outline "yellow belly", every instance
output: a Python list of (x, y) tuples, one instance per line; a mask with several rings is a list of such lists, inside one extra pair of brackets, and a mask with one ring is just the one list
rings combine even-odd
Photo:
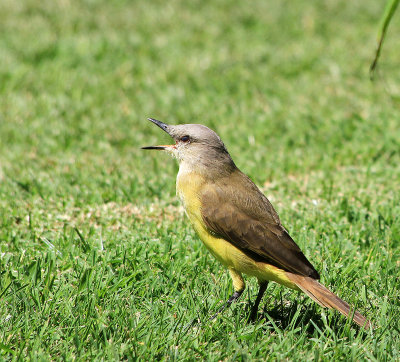
[(288, 279), (284, 270), (275, 267), (269, 264), (255, 261), (229, 242), (222, 238), (214, 236), (206, 227), (201, 216), (201, 203), (198, 195), (198, 191), (202, 186), (205, 180), (202, 176), (192, 173), (189, 175), (178, 175), (177, 182), (177, 193), (181, 200), (188, 216), (195, 230), (204, 244), (210, 251), (214, 257), (227, 267), (241, 273), (256, 277), (260, 281), (271, 280), (293, 289), (298, 289), (296, 285)]

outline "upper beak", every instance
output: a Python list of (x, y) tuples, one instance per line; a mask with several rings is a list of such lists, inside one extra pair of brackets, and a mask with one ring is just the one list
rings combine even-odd
[[(158, 120), (152, 118), (148, 118), (148, 120), (152, 122), (169, 134), (168, 128), (170, 127), (166, 124)], [(175, 147), (175, 145), (160, 145), (156, 146), (151, 146), (141, 147), (141, 149), (147, 149), (164, 150)]]

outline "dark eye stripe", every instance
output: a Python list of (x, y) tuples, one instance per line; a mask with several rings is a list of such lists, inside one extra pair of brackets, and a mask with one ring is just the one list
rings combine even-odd
[(190, 138), (189, 136), (183, 136), (183, 138), (182, 136), (180, 140), (183, 142), (187, 142), (191, 139)]

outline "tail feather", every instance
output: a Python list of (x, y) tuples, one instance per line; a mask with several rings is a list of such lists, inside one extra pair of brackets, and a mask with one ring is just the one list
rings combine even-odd
[(360, 326), (366, 328), (370, 328), (370, 322), (362, 315), (358, 312), (351, 308), (349, 304), (341, 299), (320, 283), (315, 279), (308, 277), (303, 276), (290, 273), (287, 273), (288, 278), (297, 285), (300, 289), (317, 303), (321, 306), (327, 308), (331, 309), (335, 309), (346, 317), (351, 316), (354, 322)]

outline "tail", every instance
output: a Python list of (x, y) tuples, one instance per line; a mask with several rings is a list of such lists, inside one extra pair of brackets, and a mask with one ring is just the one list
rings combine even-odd
[(331, 309), (335, 309), (343, 315), (347, 317), (350, 315), (355, 323), (364, 328), (367, 329), (370, 327), (371, 323), (362, 315), (358, 312), (351, 308), (349, 304), (341, 299), (316, 280), (309, 277), (294, 274), (287, 272), (288, 278), (293, 282), (305, 293), (317, 303), (321, 306)]

